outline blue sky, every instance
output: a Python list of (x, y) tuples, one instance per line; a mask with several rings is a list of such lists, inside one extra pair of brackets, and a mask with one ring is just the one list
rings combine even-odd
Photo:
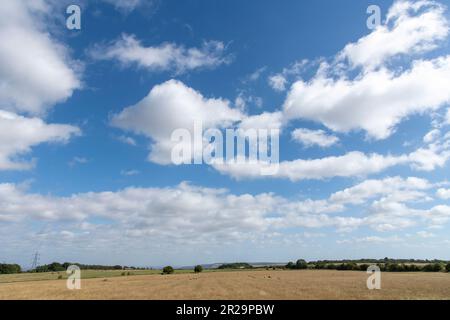
[[(449, 259), (450, 185), (449, 163), (450, 157), (450, 69), (448, 1), (284, 1), (282, 5), (276, 1), (125, 1), (117, 0), (65, 2), (49, 0), (29, 1), (7, 1), (0, 12), (4, 18), (0, 25), (0, 239), (7, 244), (0, 249), (0, 260), (30, 265), (32, 254), (40, 250), (42, 262), (61, 261), (133, 265), (183, 265), (223, 261), (285, 261), (297, 259), (384, 257)], [(275, 176), (261, 177), (245, 166), (175, 165), (168, 162), (164, 147), (171, 138), (166, 133), (200, 118), (211, 127), (252, 127), (280, 129), (280, 170)], [(81, 6), (81, 30), (67, 30), (65, 9), (70, 3)], [(381, 25), (372, 31), (367, 28), (367, 7), (375, 3), (381, 10)]]

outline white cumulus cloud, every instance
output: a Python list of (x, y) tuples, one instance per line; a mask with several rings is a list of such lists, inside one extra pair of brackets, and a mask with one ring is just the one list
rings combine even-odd
[(320, 73), (309, 82), (297, 81), (293, 85), (284, 104), (284, 111), (288, 119), (302, 118), (320, 122), (332, 130), (340, 132), (362, 129), (370, 136), (376, 139), (384, 139), (390, 136), (397, 126), (404, 118), (414, 114), (435, 110), (450, 102), (450, 91), (446, 89), (450, 86), (450, 56), (428, 60), (415, 61), (410, 69), (400, 74), (384, 68), (378, 70), (365, 73), (356, 79), (350, 80), (344, 77), (336, 79)]
[(38, 118), (28, 118), (9, 112), (0, 110), (0, 170), (19, 170), (28, 169), (34, 164), (20, 159), (20, 157), (30, 152), (32, 147), (42, 143), (52, 142), (66, 143), (72, 136), (80, 134), (80, 130), (76, 127), (68, 125), (56, 124), (48, 124)]
[[(229, 101), (221, 99), (206, 98), (198, 92), (188, 87), (180, 81), (171, 80), (159, 85), (155, 86), (146, 97), (136, 104), (125, 109), (111, 118), (111, 124), (116, 127), (136, 133), (145, 135), (153, 140), (149, 160), (161, 164), (172, 164), (171, 157), (172, 148), (178, 143), (171, 141), (171, 137), (174, 130), (179, 129), (185, 129), (190, 131), (193, 136), (194, 123), (197, 121), (201, 122), (205, 130), (209, 128), (222, 128), (233, 123), (238, 121), (244, 117), (240, 110), (231, 107)], [(193, 152), (200, 152), (203, 150), (196, 150)]]
[(46, 1), (4, 0), (0, 7), (0, 100), (1, 108), (15, 112), (23, 112), (36, 115), (45, 113), (45, 111), (56, 103), (64, 101), (72, 95), (73, 91), (81, 87), (80, 77), (77, 72), (76, 63), (71, 60), (67, 48), (53, 37), (45, 28), (45, 24), (52, 12), (51, 7)]
[(339, 57), (348, 59), (352, 66), (361, 66), (368, 69), (380, 66), (389, 59), (398, 55), (406, 55), (419, 54), (436, 48), (440, 42), (448, 36), (449, 30), (448, 22), (445, 16), (445, 10), (444, 6), (434, 1), (423, 0), (417, 1), (407, 1), (401, 0), (395, 2), (389, 10), (386, 19), (385, 23), (379, 26), (370, 34), (360, 39), (355, 43), (348, 44), (340, 54)]

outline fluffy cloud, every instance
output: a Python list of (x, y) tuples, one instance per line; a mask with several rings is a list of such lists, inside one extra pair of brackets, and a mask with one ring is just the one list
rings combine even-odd
[(432, 171), (437, 168), (441, 168), (445, 166), (447, 162), (450, 158), (450, 132), (445, 133), (442, 137), (440, 130), (433, 130), (431, 136), (429, 132), (423, 139), (430, 142), (427, 146), (420, 148), (409, 155), (409, 160), (410, 158), (412, 168), (417, 170), (424, 171)]
[(260, 129), (281, 129), (285, 125), (282, 113), (280, 112), (263, 112), (263, 113), (256, 115), (247, 116), (243, 117), (238, 127), (244, 130), (253, 129), (257, 130)]
[[(411, 169), (418, 171), (432, 171), (438, 168), (443, 168), (447, 163), (450, 158), (450, 132), (435, 140), (431, 143), (408, 154), (390, 155), (382, 155), (377, 153), (367, 154), (356, 151), (349, 152), (343, 155), (331, 156), (314, 159), (300, 159), (289, 161), (281, 161), (272, 175), (261, 175), (262, 168), (266, 168), (270, 165), (261, 161), (254, 163), (242, 159), (238, 162), (231, 161), (222, 163), (214, 163), (213, 167), (220, 172), (239, 180), (242, 179), (273, 178), (288, 179), (292, 181), (326, 179), (336, 177), (365, 177), (369, 175), (379, 173), (385, 170), (398, 165), (409, 165)], [(262, 126), (267, 125), (268, 120), (277, 116), (280, 113), (273, 113), (266, 119), (266, 121), (256, 122), (253, 124)], [(282, 117), (277, 124), (275, 120), (269, 128), (279, 125), (283, 125)], [(245, 119), (242, 123), (246, 123)]]
[[(179, 143), (171, 141), (171, 137), (174, 130), (179, 129), (185, 129), (193, 132), (194, 121), (198, 121), (202, 123), (203, 129), (214, 128), (221, 128), (238, 121), (243, 118), (243, 114), (239, 110), (231, 108), (228, 101), (221, 99), (205, 98), (198, 92), (188, 87), (181, 82), (173, 80), (171, 80), (154, 87), (145, 98), (135, 105), (125, 109), (120, 113), (114, 116), (111, 120), (113, 126), (139, 134), (142, 134), (154, 140), (148, 160), (161, 164), (171, 164), (171, 154), (173, 146)], [(200, 152), (203, 150), (194, 150), (194, 152)]]
[[(293, 181), (297, 181), (311, 179), (324, 179), (336, 177), (351, 177), (364, 176), (380, 172), (390, 167), (408, 162), (408, 157), (403, 155), (401, 156), (385, 156), (377, 154), (366, 155), (360, 152), (350, 152), (341, 156), (333, 156), (316, 159), (300, 159), (292, 161), (284, 161), (280, 162), (278, 170), (275, 174), (270, 176), (272, 178), (284, 178)], [(226, 163), (220, 164), (213, 164), (213, 167), (220, 172), (231, 176), (237, 179), (248, 178), (262, 178), (267, 176), (261, 176), (261, 167), (265, 165), (264, 163), (252, 164), (254, 163)]]
[[(317, 200), (307, 199), (299, 201), (285, 198), (267, 193), (255, 194), (234, 194), (224, 189), (215, 189), (193, 186), (183, 182), (178, 186), (163, 188), (138, 188), (132, 187), (114, 192), (109, 191), (83, 193), (62, 197), (29, 193), (24, 185), (0, 184), (0, 221), (5, 222), (38, 221), (63, 222), (72, 223), (72, 230), (63, 224), (60, 231), (69, 231), (74, 237), (81, 232), (108, 232), (104, 227), (109, 226), (126, 237), (158, 239), (167, 238), (183, 243), (187, 241), (217, 241), (255, 239), (269, 233), (294, 227), (313, 228), (334, 228), (338, 231), (349, 231), (366, 226), (379, 231), (389, 231), (407, 228), (418, 225), (433, 226), (446, 223), (450, 220), (450, 207), (443, 205), (436, 205), (428, 209), (417, 209), (406, 206), (419, 198), (419, 193), (433, 189), (427, 181), (417, 178), (405, 178), (394, 177), (381, 180), (364, 181), (357, 185), (333, 194), (327, 199)], [(348, 210), (347, 205), (358, 205), (359, 211), (355, 216)], [(101, 218), (101, 225), (95, 224), (96, 218)], [(368, 201), (373, 201), (367, 210)], [(404, 196), (409, 192), (412, 196)]]
[(365, 68), (370, 69), (380, 66), (389, 59), (398, 55), (409, 55), (421, 53), (432, 50), (437, 47), (438, 43), (443, 40), (448, 36), (449, 30), (448, 22), (445, 16), (445, 8), (437, 2), (425, 0), (415, 1), (407, 1), (401, 0), (395, 2), (389, 10), (386, 19), (385, 24), (379, 26), (370, 34), (360, 39), (355, 43), (348, 44), (340, 54), (339, 58), (344, 59), (348, 59), (352, 66), (361, 66)]
[(120, 39), (107, 46), (96, 46), (89, 52), (93, 58), (103, 60), (116, 60), (125, 65), (134, 65), (141, 68), (152, 70), (158, 70), (162, 71), (173, 70), (178, 73), (203, 68), (213, 68), (230, 62), (230, 57), (225, 54), (225, 47), (223, 43), (218, 41), (210, 41), (204, 42), (202, 48), (187, 48), (171, 43), (165, 43), (158, 46), (152, 46), (144, 47), (141, 43), (134, 35), (123, 34)]
[(49, 142), (67, 142), (72, 136), (80, 134), (80, 130), (74, 126), (58, 124), (47, 124), (44, 120), (34, 117), (26, 117), (19, 114), (45, 115), (46, 111), (55, 104), (63, 101), (70, 97), (75, 89), (80, 88), (81, 84), (79, 77), (77, 63), (70, 59), (67, 48), (52, 36), (48, 27), (51, 23), (55, 2), (48, 0), (27, 1), (23, 0), (5, 0), (0, 7), (0, 84), (0, 170), (19, 170), (30, 169), (34, 162), (21, 158), (31, 151), (33, 147), (39, 144)]
[(397, 230), (416, 226), (420, 223), (426, 222), (429, 227), (435, 227), (447, 223), (450, 219), (450, 206), (442, 205), (435, 206), (429, 209), (416, 209), (408, 207), (406, 204), (388, 200), (390, 199), (381, 199), (372, 203), (370, 215), (365, 219), (365, 223), (369, 225), (374, 229), (381, 232)]
[(436, 193), (439, 198), (447, 200), (448, 199), (450, 199), (450, 189), (447, 189), (441, 188), (439, 189), (438, 189)]
[(268, 216), (280, 200), (270, 194), (262, 194), (254, 196), (246, 194), (242, 195), (229, 194), (226, 190), (202, 188), (191, 186), (183, 183), (173, 188), (129, 188), (116, 192), (108, 192), (77, 194), (69, 197), (55, 197), (27, 193), (23, 187), (11, 184), (0, 184), (0, 221), (20, 221), (26, 219), (55, 221), (60, 220), (84, 221), (92, 217), (101, 217), (109, 220), (111, 224), (118, 224), (125, 230), (135, 236), (151, 235), (156, 236), (174, 236), (178, 234), (186, 239), (192, 237), (207, 237), (208, 233), (218, 236), (232, 237), (238, 233), (246, 232), (263, 231), (268, 227), (270, 220)]
[(22, 161), (17, 157), (30, 152), (33, 146), (47, 142), (55, 142), (64, 143), (68, 141), (72, 136), (80, 134), (80, 130), (76, 127), (68, 125), (54, 124), (46, 124), (43, 120), (36, 118), (27, 118), (13, 113), (0, 110), (0, 170), (18, 170), (29, 169), (32, 165), (32, 163)]
[(405, 202), (421, 200), (427, 199), (426, 191), (433, 187), (427, 180), (413, 177), (404, 178), (398, 177), (389, 177), (381, 180), (367, 180), (349, 188), (337, 192), (331, 195), (329, 199), (332, 203), (341, 204), (351, 204), (355, 205), (360, 204), (364, 204), (367, 200), (382, 196), (384, 197), (388, 197), (390, 201)]
[(382, 139), (389, 137), (402, 119), (410, 115), (438, 109), (445, 104), (450, 102), (450, 93), (447, 89), (450, 85), (450, 55), (432, 60), (423, 60), (415, 61), (410, 69), (400, 74), (385, 68), (365, 73), (356, 79), (350, 80), (344, 77), (336, 79), (320, 73), (309, 82), (297, 81), (292, 87), (284, 104), (284, 111), (288, 119), (302, 118), (320, 122), (334, 131), (347, 132), (352, 130), (363, 129), (373, 138)]
[[(445, 15), (445, 7), (433, 1), (399, 1), (395, 2), (388, 12), (385, 23), (355, 43), (350, 43), (337, 55), (332, 63), (322, 62), (315, 76), (308, 81), (300, 80), (293, 84), (283, 107), (286, 119), (306, 119), (322, 123), (330, 129), (340, 132), (348, 132), (352, 130), (364, 130), (371, 138), (384, 139), (390, 136), (401, 121), (409, 116), (437, 110), (450, 102), (450, 93), (447, 89), (450, 85), (450, 56), (442, 56), (429, 60), (414, 60), (415, 56), (434, 49), (448, 37), (449, 25)], [(401, 55), (405, 64), (400, 68), (395, 66), (394, 59)]]
[(302, 128), (292, 131), (292, 139), (302, 144), (306, 147), (310, 147), (316, 145), (323, 148), (329, 147), (339, 142), (339, 138), (332, 135), (328, 135), (325, 131), (321, 130), (313, 130)]
[(0, 8), (0, 67), (0, 102), (3, 109), (15, 112), (24, 112), (32, 114), (43, 114), (49, 107), (70, 97), (75, 89), (80, 88), (81, 84), (74, 63), (69, 57), (67, 48), (55, 39), (47, 32), (44, 24), (52, 13), (51, 6), (45, 1), (4, 0)]

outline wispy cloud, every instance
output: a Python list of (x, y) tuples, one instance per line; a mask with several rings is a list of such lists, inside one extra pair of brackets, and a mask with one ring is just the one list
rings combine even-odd
[(197, 48), (187, 48), (183, 46), (172, 43), (165, 43), (155, 46), (144, 46), (134, 35), (122, 34), (121, 38), (107, 45), (98, 45), (90, 49), (89, 53), (94, 59), (103, 60), (115, 60), (126, 66), (134, 66), (152, 71), (173, 71), (179, 74), (192, 70), (203, 69), (213, 69), (223, 64), (227, 64), (231, 62), (232, 56), (226, 54), (226, 47), (221, 41), (205, 41), (201, 47)]

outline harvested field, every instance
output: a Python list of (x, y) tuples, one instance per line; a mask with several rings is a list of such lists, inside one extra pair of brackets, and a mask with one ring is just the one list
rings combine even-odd
[(29, 281), (2, 283), (0, 277), (0, 299), (145, 299), (282, 299), (294, 300), (301, 299), (450, 299), (450, 273), (382, 273), (382, 290), (369, 291), (366, 286), (366, 280), (368, 276), (365, 272), (345, 271), (311, 270), (304, 271), (260, 270), (254, 271), (207, 272), (199, 274), (183, 273), (168, 275), (153, 274), (89, 279), (82, 280), (82, 289), (73, 291), (66, 289), (66, 280), (55, 280)]

